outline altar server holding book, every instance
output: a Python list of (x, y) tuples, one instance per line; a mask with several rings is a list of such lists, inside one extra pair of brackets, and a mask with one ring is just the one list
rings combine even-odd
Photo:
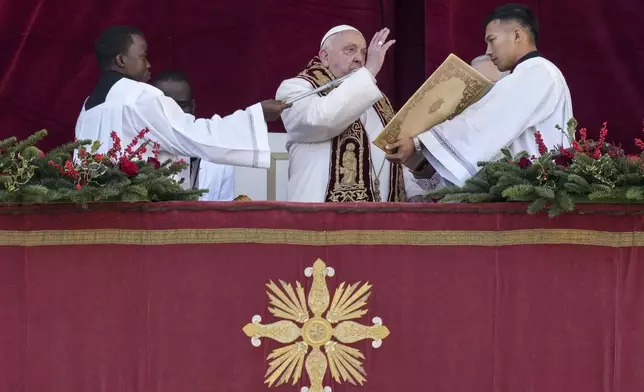
[(508, 75), (499, 80), (485, 96), (452, 119), (439, 124), (415, 137), (402, 138), (386, 147), (389, 152), (388, 159), (394, 163), (405, 163), (415, 154), (422, 153), (426, 160), (426, 165), (419, 170), (418, 176), (429, 178), (436, 174), (446, 181), (460, 186), (478, 172), (477, 162), (489, 160), (497, 156), (502, 148), (507, 147), (513, 154), (523, 150), (538, 156), (534, 135), (536, 131), (540, 132), (547, 147), (551, 148), (557, 145), (569, 146), (569, 139), (558, 127), (565, 129), (567, 123), (573, 116), (570, 92), (565, 79), (560, 70), (537, 50), (539, 31), (537, 19), (527, 6), (519, 4), (508, 4), (498, 7), (486, 20), (485, 40), (487, 44), (487, 53), (500, 72), (511, 71)]

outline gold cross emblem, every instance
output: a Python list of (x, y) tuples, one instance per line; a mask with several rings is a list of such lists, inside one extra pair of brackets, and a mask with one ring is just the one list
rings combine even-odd
[(261, 344), (261, 338), (269, 338), (281, 343), (290, 345), (276, 349), (268, 356), (269, 364), (265, 381), (270, 387), (288, 383), (290, 378), (294, 386), (301, 379), (303, 368), (306, 368), (311, 386), (302, 388), (302, 392), (329, 392), (331, 388), (322, 386), (324, 377), (329, 367), (333, 378), (338, 383), (346, 382), (363, 385), (366, 380), (366, 374), (362, 365), (365, 358), (359, 350), (345, 345), (372, 338), (372, 346), (377, 349), (390, 332), (379, 317), (374, 318), (372, 327), (348, 320), (359, 319), (367, 313), (366, 304), (372, 287), (368, 282), (361, 285), (359, 282), (346, 286), (344, 282), (340, 284), (331, 300), (326, 281), (327, 276), (331, 277), (336, 273), (319, 258), (313, 265), (305, 270), (305, 276), (314, 278), (308, 296), (308, 308), (302, 285), (297, 281), (295, 291), (290, 284), (280, 281), (281, 288), (271, 281), (267, 284), (270, 303), (269, 312), (281, 320), (271, 324), (261, 324), (261, 317), (256, 315), (243, 329), (244, 333), (251, 338), (252, 344), (257, 347)]

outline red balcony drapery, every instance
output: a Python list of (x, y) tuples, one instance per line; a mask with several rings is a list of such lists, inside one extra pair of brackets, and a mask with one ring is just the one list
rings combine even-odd
[[(378, 315), (391, 332), (378, 350), (368, 340), (350, 346), (363, 351), (367, 382), (363, 388), (337, 383), (327, 374), (325, 384), (337, 391), (429, 390), (434, 391), (641, 391), (644, 387), (644, 287), (642, 207), (581, 205), (579, 213), (554, 218), (525, 215), (525, 205), (304, 205), (247, 202), (218, 203), (108, 204), (81, 206), (1, 207), (0, 212), (0, 391), (268, 391), (263, 383), (270, 351), (283, 345), (267, 339), (256, 349), (241, 329), (257, 314), (266, 322), (277, 321), (268, 311), (267, 281), (301, 282), (307, 291), (311, 286), (303, 271), (319, 257), (336, 271), (327, 281), (332, 294), (339, 283), (370, 282), (373, 288), (362, 324), (369, 324)], [(276, 391), (298, 390), (308, 382), (306, 377), (295, 386), (281, 386)]]

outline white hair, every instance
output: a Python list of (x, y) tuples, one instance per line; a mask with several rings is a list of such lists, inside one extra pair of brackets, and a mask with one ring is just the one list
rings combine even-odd
[(329, 51), (338, 35), (336, 34), (334, 35), (333, 35), (324, 40), (324, 42), (320, 48), (326, 51)]
[(487, 55), (481, 55), (475, 58), (471, 61), (471, 65), (473, 66), (478, 63), (485, 61), (491, 61), (490, 57)]
[[(491, 58), (487, 55), (480, 55), (472, 60), (471, 62), (471, 66), (475, 66), (475, 65), (484, 61), (491, 61)], [(508, 71), (502, 71), (504, 72), (499, 71), (502, 78), (510, 74), (512, 72)]]

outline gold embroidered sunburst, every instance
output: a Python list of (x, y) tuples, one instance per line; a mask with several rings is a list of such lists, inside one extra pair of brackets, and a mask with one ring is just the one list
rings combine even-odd
[[(358, 282), (346, 287), (344, 281), (336, 290), (331, 301), (326, 282), (326, 276), (334, 276), (334, 270), (319, 259), (313, 265), (305, 270), (305, 276), (314, 278), (308, 297), (308, 309), (303, 286), (297, 281), (295, 291), (290, 284), (280, 281), (281, 288), (271, 281), (267, 284), (270, 303), (269, 311), (281, 321), (265, 325), (261, 324), (261, 317), (256, 315), (243, 329), (244, 333), (251, 338), (252, 344), (257, 347), (261, 344), (260, 338), (269, 338), (284, 344), (292, 344), (272, 351), (268, 358), (270, 362), (265, 381), (271, 387), (287, 383), (291, 379), (294, 386), (301, 378), (305, 367), (311, 383), (309, 388), (303, 387), (301, 392), (330, 392), (330, 387), (323, 388), (323, 379), (329, 367), (334, 380), (339, 383), (347, 381), (354, 385), (358, 384), (362, 385), (367, 380), (362, 361), (366, 359), (360, 351), (342, 344), (350, 344), (366, 339), (372, 339), (373, 348), (378, 348), (390, 332), (377, 317), (373, 319), (374, 326), (366, 326), (350, 320), (359, 319), (367, 313), (366, 304), (372, 287), (368, 282), (362, 285)], [(309, 311), (314, 315), (311, 319)]]

